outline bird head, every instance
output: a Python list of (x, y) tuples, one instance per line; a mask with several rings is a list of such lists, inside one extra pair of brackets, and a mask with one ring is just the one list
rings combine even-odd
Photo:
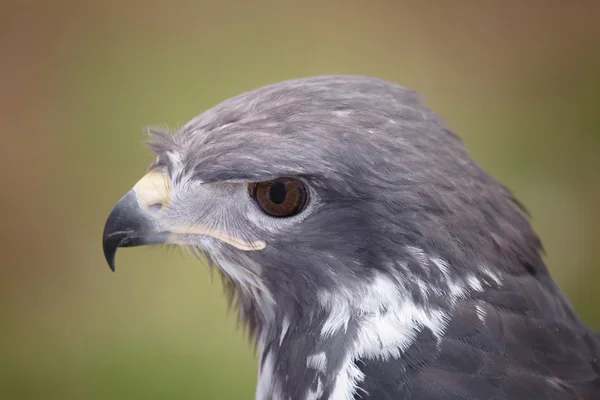
[(157, 157), (147, 173), (117, 204), (107, 220), (103, 240), (105, 256), (112, 269), (117, 247), (165, 243), (183, 246), (206, 257), (224, 274), (244, 321), (258, 334), (261, 348), (285, 339), (288, 327), (317, 331), (323, 340), (335, 338), (338, 333), (360, 336), (363, 317), (396, 308), (399, 316), (406, 311), (414, 332), (425, 326), (435, 333), (444, 330), (446, 313), (457, 299), (501, 284), (503, 276), (545, 273), (538, 240), (531, 229), (524, 212), (507, 189), (490, 177), (467, 155), (461, 142), (435, 113), (424, 106), (418, 93), (384, 81), (365, 77), (331, 76), (287, 81), (257, 89), (228, 100), (196, 117), (174, 133), (150, 129), (150, 145)]

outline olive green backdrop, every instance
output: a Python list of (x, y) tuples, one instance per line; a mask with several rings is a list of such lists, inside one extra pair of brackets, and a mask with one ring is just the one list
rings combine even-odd
[(120, 251), (117, 274), (111, 274), (102, 257), (101, 237), (104, 221), (116, 201), (140, 178), (153, 156), (143, 144), (142, 127), (161, 123), (176, 127), (218, 102), (243, 91), (280, 80), (308, 75), (341, 73), (375, 75), (418, 90), (463, 138), (475, 159), (514, 191), (532, 213), (533, 224), (545, 243), (549, 268), (585, 320), (600, 329), (600, 244), (600, 17), (600, 3), (555, 1), (462, 1), (458, 2), (344, 1), (165, 2), (163, 1), (0, 1), (0, 399), (253, 399), (257, 369), (253, 352), (226, 306), (219, 281), (212, 282), (207, 267), (182, 252), (153, 248)]

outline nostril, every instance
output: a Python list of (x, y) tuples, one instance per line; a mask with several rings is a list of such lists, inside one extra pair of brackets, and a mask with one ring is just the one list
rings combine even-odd
[(149, 210), (154, 213), (159, 211), (161, 210), (163, 206), (162, 203), (153, 203), (155, 204), (150, 204), (148, 207)]

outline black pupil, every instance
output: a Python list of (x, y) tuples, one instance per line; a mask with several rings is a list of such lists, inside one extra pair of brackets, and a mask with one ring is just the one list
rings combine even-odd
[(281, 182), (276, 182), (271, 185), (269, 189), (269, 197), (272, 202), (276, 204), (280, 204), (284, 202), (286, 198), (286, 187), (285, 183)]

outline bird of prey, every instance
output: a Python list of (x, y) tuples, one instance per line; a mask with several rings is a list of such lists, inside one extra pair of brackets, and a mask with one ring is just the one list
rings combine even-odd
[(117, 247), (170, 243), (182, 246), (207, 258), (224, 276), (228, 292), (255, 341), (260, 357), (256, 399), (520, 399), (600, 399), (600, 338), (584, 324), (551, 277), (543, 261), (540, 241), (530, 226), (527, 213), (514, 196), (469, 157), (461, 141), (434, 112), (426, 107), (417, 93), (387, 81), (361, 76), (319, 76), (276, 83), (236, 96), (199, 115), (174, 133), (150, 129), (150, 146), (157, 156), (145, 176), (118, 202), (108, 218), (103, 235), (104, 253), (112, 269)]

